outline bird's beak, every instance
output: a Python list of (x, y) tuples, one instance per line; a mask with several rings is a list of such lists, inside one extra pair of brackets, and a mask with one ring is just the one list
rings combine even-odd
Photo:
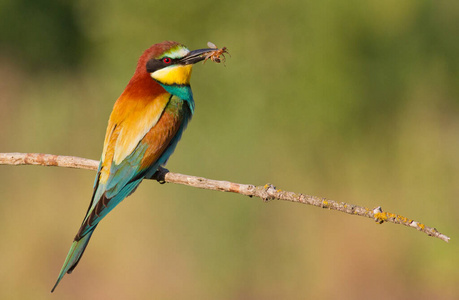
[(203, 60), (206, 58), (206, 54), (207, 54), (211, 53), (218, 49), (209, 48), (205, 48), (207, 49), (201, 49), (190, 51), (187, 55), (180, 59), (180, 63), (185, 65), (190, 64), (194, 64)]

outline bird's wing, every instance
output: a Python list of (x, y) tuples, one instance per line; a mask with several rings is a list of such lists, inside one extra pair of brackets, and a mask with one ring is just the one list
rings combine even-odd
[(139, 103), (139, 101), (130, 104), (129, 108), (117, 102), (110, 118), (101, 161), (95, 183), (93, 197), (81, 227), (75, 239), (79, 240), (94, 228), (102, 218), (120, 202), (134, 191), (143, 179), (148, 171), (152, 169), (156, 170), (167, 158), (162, 159), (165, 153), (170, 153), (169, 148), (174, 147), (183, 129), (183, 118), (178, 114), (171, 114), (164, 111), (172, 97), (168, 93), (164, 96), (158, 97), (150, 104)]

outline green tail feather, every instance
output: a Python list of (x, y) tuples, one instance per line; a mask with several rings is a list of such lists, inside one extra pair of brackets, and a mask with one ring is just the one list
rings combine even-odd
[(51, 292), (53, 292), (63, 277), (66, 273), (70, 274), (76, 266), (81, 258), (90, 239), (95, 228), (95, 226), (92, 231), (89, 232), (78, 241), (74, 241), (71, 247), (60, 272), (57, 280)]

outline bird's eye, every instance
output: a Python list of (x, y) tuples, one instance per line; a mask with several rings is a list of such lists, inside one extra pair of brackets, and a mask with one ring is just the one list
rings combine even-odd
[(171, 63), (171, 59), (169, 57), (165, 57), (162, 59), (165, 64), (170, 64)]

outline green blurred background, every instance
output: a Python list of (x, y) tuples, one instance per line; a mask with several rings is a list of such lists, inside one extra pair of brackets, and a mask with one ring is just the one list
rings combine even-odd
[(311, 194), (372, 208), (378, 206), (433, 226), (453, 238), (449, 244), (402, 226), (376, 224), (370, 220), (288, 202), (271, 202), (170, 184), (145, 183), (102, 222), (75, 273), (66, 276), (54, 294), (49, 294), (91, 198), (94, 171), (28, 166), (20, 167), (0, 166), (0, 299), (421, 299), (459, 299), (459, 229), (457, 223), (459, 181), (459, 1), (390, 0), (308, 1), (225, 1), (196, 0), (187, 2), (110, 0), (106, 2), (45, 0), (2, 0), (0, 8), (0, 152), (38, 152), (99, 159), (110, 109), (133, 73), (139, 55), (152, 44), (165, 40), (177, 40), (192, 49), (206, 47), (207, 40), (231, 50), (225, 66), (208, 62), (195, 66), (192, 82), (196, 103), (196, 114), (167, 166), (171, 171), (217, 179), (261, 185), (270, 182), (282, 189)]

